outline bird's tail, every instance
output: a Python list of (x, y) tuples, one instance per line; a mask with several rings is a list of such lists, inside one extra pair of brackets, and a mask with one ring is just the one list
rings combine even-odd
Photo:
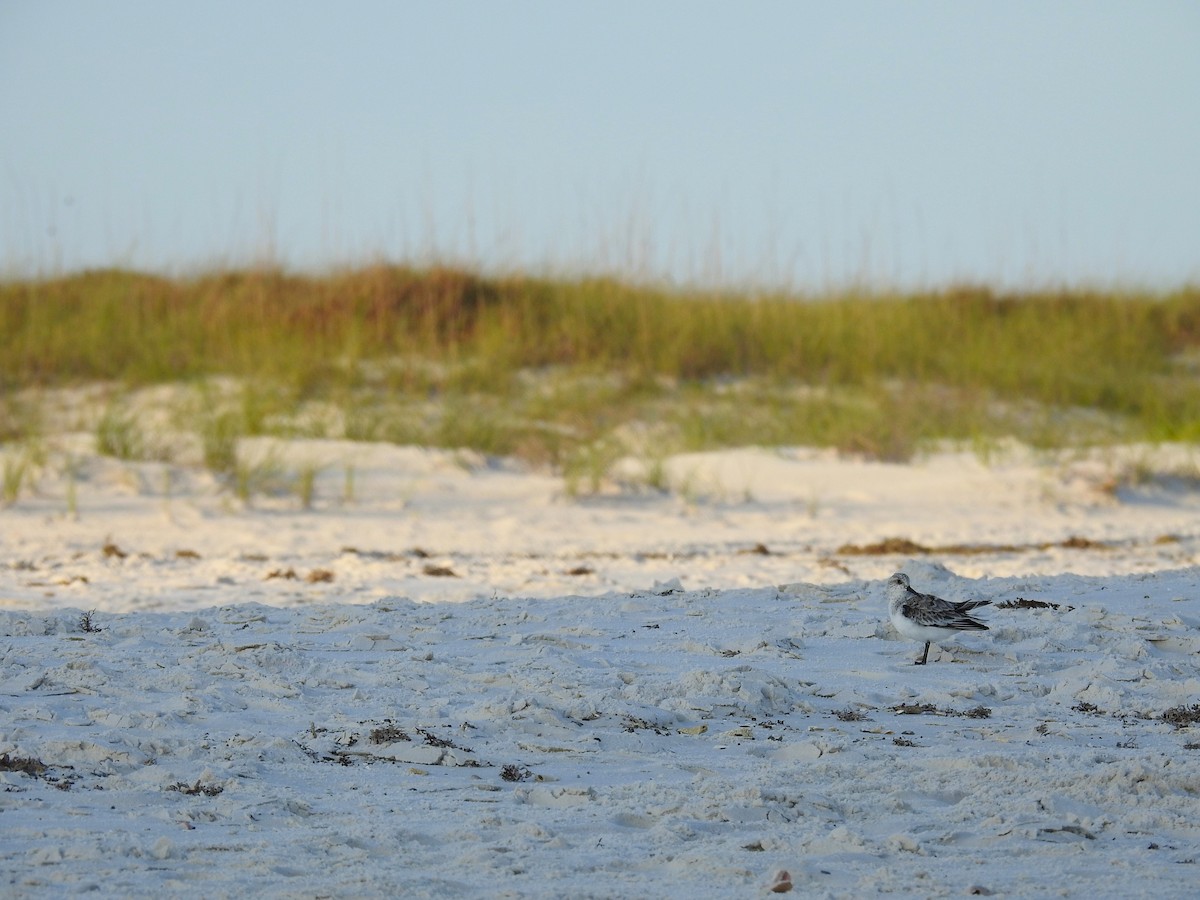
[(992, 600), (988, 599), (982, 600), (971, 600), (955, 603), (955, 606), (958, 611), (964, 613), (983, 606), (991, 605)]

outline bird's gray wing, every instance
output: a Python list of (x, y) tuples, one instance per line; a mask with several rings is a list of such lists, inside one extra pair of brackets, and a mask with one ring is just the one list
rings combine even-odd
[(910, 589), (908, 596), (903, 606), (904, 615), (919, 625), (967, 630), (987, 630), (987, 625), (967, 614), (967, 610), (990, 603), (990, 601), (966, 601), (962, 604), (949, 602), (931, 594), (923, 594)]

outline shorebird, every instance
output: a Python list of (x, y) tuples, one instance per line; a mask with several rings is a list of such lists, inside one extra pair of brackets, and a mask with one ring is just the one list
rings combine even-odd
[(971, 610), (990, 604), (991, 600), (971, 600), (959, 602), (950, 602), (930, 594), (923, 594), (914, 590), (906, 573), (896, 573), (889, 578), (886, 589), (889, 605), (890, 620), (900, 634), (908, 638), (925, 642), (924, 651), (921, 657), (915, 661), (916, 666), (926, 664), (931, 642), (939, 642), (954, 637), (963, 630), (989, 630), (987, 625), (968, 614)]

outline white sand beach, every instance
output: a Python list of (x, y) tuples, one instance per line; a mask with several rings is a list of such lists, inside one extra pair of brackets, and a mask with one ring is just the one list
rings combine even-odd
[[(83, 455), (72, 479), (49, 468), (0, 518), (0, 889), (6, 896), (355, 897), (721, 897), (766, 895), (782, 869), (800, 896), (1180, 896), (1193, 892), (1200, 846), (1200, 488), (1179, 473), (1194, 465), (1191, 447), (1139, 447), (1051, 454), (1011, 445), (980, 454), (950, 448), (904, 464), (866, 462), (827, 451), (750, 449), (667, 459), (668, 493), (611, 484), (592, 497), (570, 497), (561, 478), (504, 460), (391, 445), (299, 440), (243, 449), (319, 470), (310, 510), (289, 493), (240, 504), (208, 472)], [(888, 623), (882, 583), (895, 570), (944, 599), (986, 598), (989, 628), (932, 648), (926, 667), (913, 666), (921, 645), (901, 639)]]

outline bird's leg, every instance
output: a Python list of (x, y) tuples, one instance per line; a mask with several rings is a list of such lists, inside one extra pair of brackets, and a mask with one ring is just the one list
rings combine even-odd
[(927, 662), (927, 658), (930, 647), (930, 642), (926, 641), (924, 649), (924, 652), (921, 658), (915, 661), (915, 665), (925, 665)]

